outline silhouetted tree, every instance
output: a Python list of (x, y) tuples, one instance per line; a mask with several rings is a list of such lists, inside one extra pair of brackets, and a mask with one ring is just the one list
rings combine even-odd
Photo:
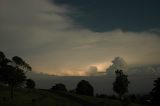
[(15, 66), (15, 68), (19, 68), (23, 69), (23, 70), (26, 74), (27, 71), (31, 71), (32, 70), (31, 66), (27, 63), (21, 58), (17, 56), (15, 56), (12, 58), (12, 62)]
[(91, 96), (93, 96), (94, 92), (94, 90), (92, 86), (88, 81), (82, 80), (78, 83), (78, 84), (76, 88), (76, 93), (79, 94)]
[(7, 59), (4, 53), (0, 51), (0, 69), (6, 66), (7, 66), (8, 63), (11, 62), (8, 58)]
[(23, 60), (20, 57), (16, 56), (13, 57), (12, 60), (11, 60), (7, 58), (6, 57), (3, 52), (0, 52), (0, 82), (4, 84), (6, 84), (11, 87), (11, 98), (13, 98), (13, 96), (14, 88), (18, 86), (21, 86), (24, 82), (26, 78), (25, 74), (27, 71), (31, 71), (32, 70), (30, 66)]
[(60, 83), (57, 84), (53, 86), (52, 86), (51, 90), (63, 91), (67, 91), (66, 86), (64, 84)]
[(35, 84), (36, 85), (34, 81), (35, 80), (29, 79), (27, 79), (26, 82), (26, 88), (31, 88), (31, 89), (35, 88)]
[(128, 85), (130, 82), (129, 83), (127, 76), (128, 78), (128, 76), (124, 74), (122, 70), (117, 70), (116, 72), (115, 70), (116, 76), (116, 78), (114, 83), (113, 84), (113, 90), (119, 95), (120, 99), (121, 100), (122, 100), (122, 96), (127, 92), (128, 92)]
[(154, 88), (153, 88), (151, 93), (152, 99), (152, 105), (155, 106), (160, 106), (160, 78), (157, 78), (154, 82)]
[(8, 73), (7, 71), (9, 70), (7, 70), (8, 68), (8, 64), (10, 61), (11, 60), (7, 59), (4, 53), (0, 51), (0, 82), (4, 84), (7, 84), (8, 80), (7, 82), (8, 77), (7, 79)]

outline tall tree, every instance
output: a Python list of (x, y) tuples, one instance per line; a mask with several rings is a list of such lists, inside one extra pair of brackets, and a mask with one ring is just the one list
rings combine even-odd
[(81, 80), (77, 85), (76, 89), (76, 93), (79, 94), (91, 96), (93, 96), (94, 92), (94, 90), (92, 86), (89, 82), (85, 80)]
[(8, 63), (12, 61), (7, 58), (6, 57), (4, 53), (0, 51), (0, 82), (4, 84), (7, 84), (8, 80), (7, 82), (8, 79), (9, 73), (8, 71), (9, 67)]
[(26, 78), (25, 74), (27, 71), (31, 71), (32, 70), (30, 66), (22, 59), (20, 57), (16, 56), (13, 57), (12, 60), (11, 60), (7, 58), (6, 57), (3, 52), (0, 52), (0, 82), (4, 84), (8, 84), (6, 85), (10, 86), (11, 90), (11, 95), (12, 99), (13, 97), (14, 88), (23, 84)]
[(153, 88), (151, 93), (152, 99), (152, 105), (155, 106), (160, 106), (160, 78), (157, 78), (154, 82), (154, 88)]
[(119, 95), (120, 99), (121, 101), (123, 96), (127, 91), (128, 93), (128, 85), (130, 82), (129, 83), (127, 76), (128, 78), (128, 76), (124, 74), (122, 70), (118, 70), (114, 72), (116, 73), (116, 78), (114, 83), (113, 84), (113, 90)]
[(20, 84), (24, 83), (24, 82), (26, 78), (25, 73), (27, 73), (27, 72), (32, 70), (31, 66), (27, 63), (21, 58), (17, 56), (14, 56), (12, 59), (11, 63), (14, 69), (13, 68), (14, 72), (13, 72), (15, 76), (13, 78), (10, 85), (11, 87), (11, 97), (13, 98), (14, 87), (15, 87)]

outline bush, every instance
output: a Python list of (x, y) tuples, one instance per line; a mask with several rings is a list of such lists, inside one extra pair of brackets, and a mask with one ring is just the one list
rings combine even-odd
[(27, 79), (26, 82), (26, 88), (33, 88), (31, 89), (35, 88), (35, 82), (31, 79)]
[(52, 90), (63, 91), (67, 91), (66, 86), (64, 84), (60, 83), (59, 83), (55, 85), (50, 89)]

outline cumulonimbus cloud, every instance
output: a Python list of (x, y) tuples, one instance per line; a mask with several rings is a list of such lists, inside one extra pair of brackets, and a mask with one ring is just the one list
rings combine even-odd
[[(50, 74), (61, 75), (83, 75), (88, 72), (88, 66), (93, 64), (109, 62), (116, 56), (120, 56), (124, 57), (128, 64), (156, 64), (160, 63), (159, 56), (160, 51), (159, 47), (160, 43), (160, 38), (157, 34), (150, 32), (146, 31), (142, 32), (129, 32), (118, 29), (107, 32), (100, 33), (91, 31), (87, 29), (78, 28), (76, 24), (76, 29), (75, 29), (71, 19), (62, 15), (69, 10), (52, 5), (46, 0), (36, 0), (34, 1), (30, 0), (26, 3), (19, 0), (14, 0), (18, 2), (12, 4), (12, 0), (2, 0), (0, 4), (0, 8), (2, 8), (0, 11), (2, 18), (0, 20), (3, 24), (0, 25), (0, 49), (5, 52), (8, 56), (12, 56), (17, 55), (24, 57), (32, 66), (34, 70), (41, 72), (45, 72)], [(17, 6), (17, 9), (13, 8)]]

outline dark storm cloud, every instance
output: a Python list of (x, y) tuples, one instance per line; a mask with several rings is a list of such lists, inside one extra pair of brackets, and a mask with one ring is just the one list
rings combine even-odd
[(124, 0), (78, 0), (49, 0), (53, 3), (59, 6), (61, 6), (65, 7), (70, 10), (69, 12), (65, 14), (67, 16), (72, 19), (73, 23), (74, 24), (78, 26), (83, 28), (87, 28), (90, 30), (97, 32), (103, 32), (112, 30), (117, 29), (121, 29), (127, 31), (143, 31), (156, 28), (160, 28), (160, 13), (159, 15), (160, 9), (160, 5), (159, 7), (160, 1), (158, 0), (136, 0), (132, 1)]
[[(102, 74), (99, 72), (104, 72), (110, 64), (112, 59), (116, 56), (120, 56), (124, 58), (128, 64), (159, 64), (160, 62), (159, 58), (160, 48), (159, 49), (160, 41), (160, 37), (156, 35), (159, 34), (158, 28), (152, 29), (148, 32), (148, 31), (139, 32), (125, 31), (118, 29), (106, 32), (101, 33), (89, 30), (89, 27), (81, 26), (84, 28), (80, 28), (75, 25), (78, 21), (74, 21), (74, 25), (72, 22), (75, 18), (68, 17), (68, 13), (74, 13), (78, 15), (74, 15), (80, 17), (84, 14), (91, 14), (91, 18), (98, 10), (100, 12), (99, 8), (103, 3), (96, 2), (93, 0), (93, 2), (86, 0), (86, 2), (77, 0), (77, 2), (71, 1), (69, 5), (68, 2), (64, 3), (63, 7), (59, 6), (62, 1), (60, 3), (52, 4), (46, 0), (0, 0), (0, 50), (4, 52), (7, 56), (11, 57), (17, 55), (22, 57), (38, 72), (43, 72), (56, 75), (62, 76), (66, 75), (70, 76), (97, 75)], [(96, 20), (99, 18), (94, 18), (90, 20), (91, 26), (97, 22), (103, 21), (102, 19)], [(100, 25), (96, 25), (97, 29), (103, 29)], [(92, 66), (97, 67), (97, 72), (95, 68), (88, 69)], [(84, 21), (84, 19), (89, 20), (87, 17), (82, 17)], [(103, 8), (107, 8), (103, 5), (100, 9)], [(93, 8), (93, 3), (95, 3), (95, 7)], [(88, 7), (88, 13), (87, 10), (87, 5)], [(90, 11), (93, 9), (95, 11)], [(86, 22), (87, 26), (89, 24)], [(90, 6), (87, 4), (90, 3)], [(104, 2), (103, 0), (100, 2)]]

